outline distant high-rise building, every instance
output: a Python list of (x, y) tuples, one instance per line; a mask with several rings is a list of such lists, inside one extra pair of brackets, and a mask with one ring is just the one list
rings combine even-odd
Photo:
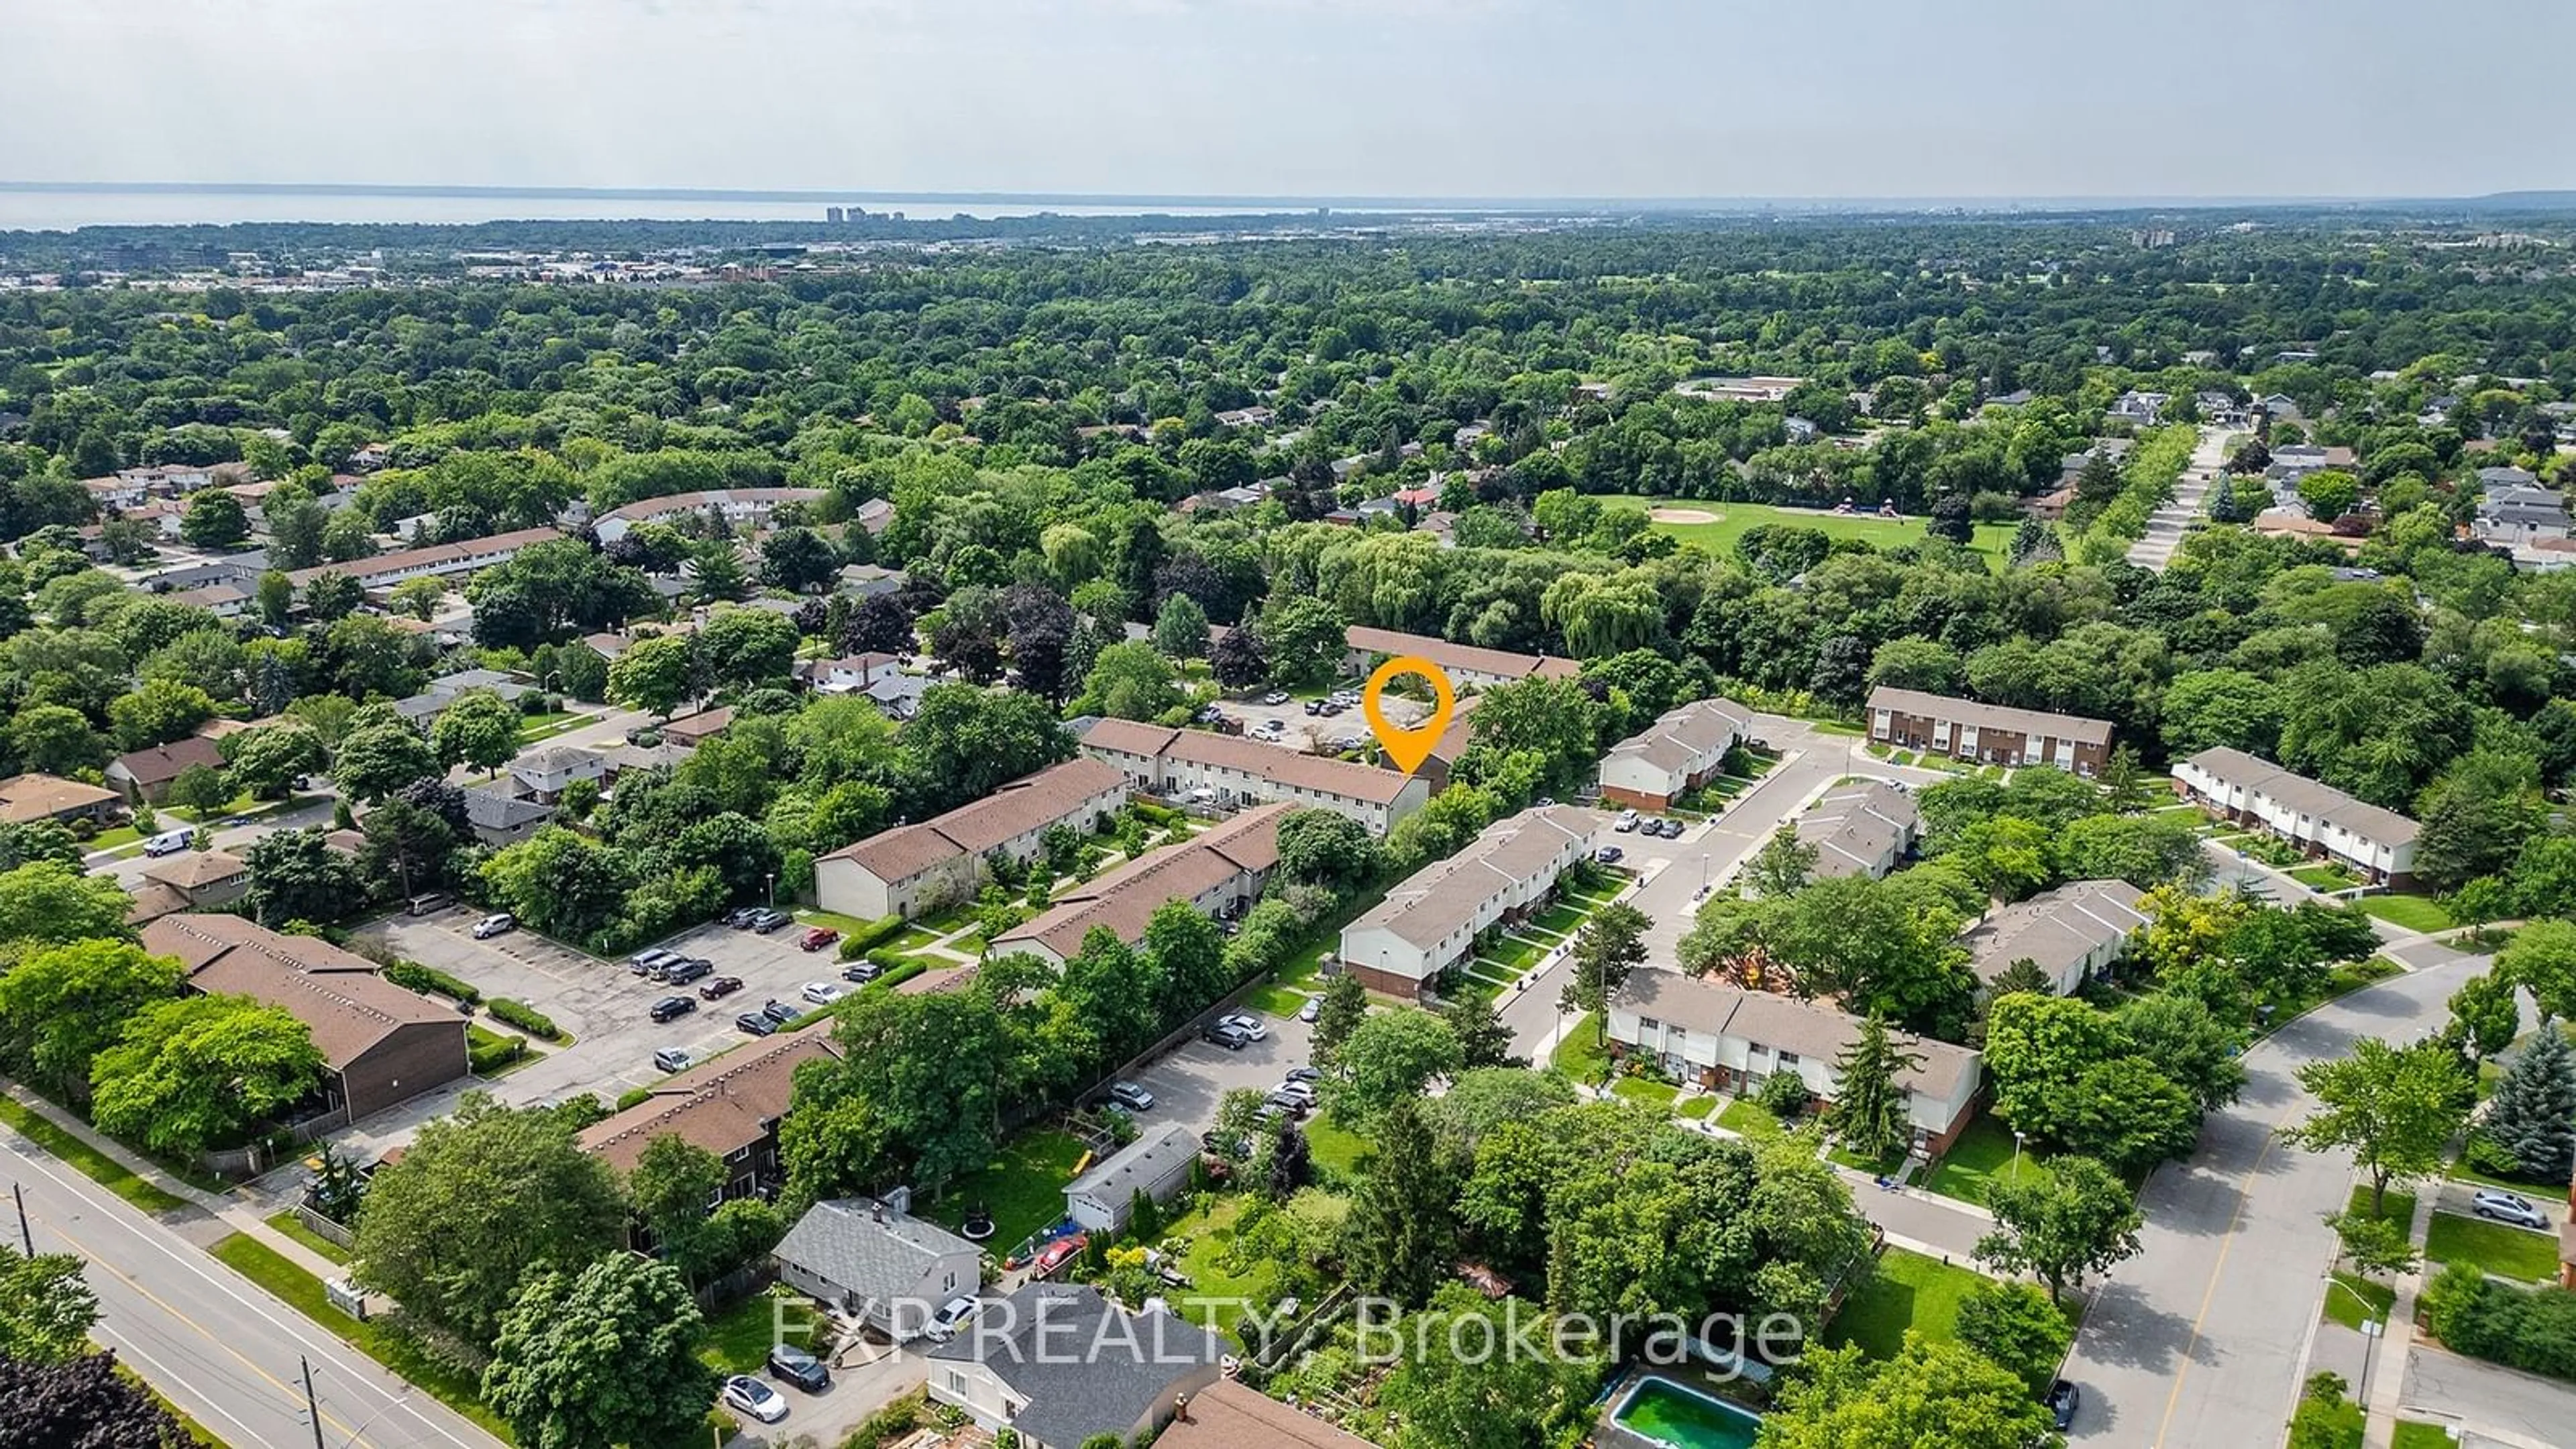
[(846, 219), (845, 207), (837, 206), (826, 207), (826, 217), (829, 224), (839, 225), (844, 223)]

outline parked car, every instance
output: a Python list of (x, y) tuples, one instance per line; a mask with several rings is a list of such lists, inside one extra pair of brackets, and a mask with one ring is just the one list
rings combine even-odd
[(755, 914), (750, 924), (750, 929), (760, 934), (769, 934), (789, 924), (792, 918), (785, 913), (772, 909), (763, 909)]
[(662, 949), (651, 949), (629, 958), (628, 965), (631, 972), (640, 976), (650, 976), (657, 969), (679, 958), (678, 953)]
[(762, 1007), (762, 1014), (776, 1025), (783, 1026), (804, 1014), (803, 1008), (794, 1004), (772, 998)]
[(695, 1011), (697, 1003), (693, 998), (685, 996), (670, 996), (658, 1000), (651, 1008), (649, 1014), (652, 1021), (658, 1024), (668, 1023)]
[(1238, 1028), (1224, 1023), (1210, 1025), (1202, 1034), (1202, 1039), (1230, 1050), (1239, 1051), (1250, 1044), (1251, 1038)]
[(1312, 1103), (1310, 1098), (1282, 1090), (1274, 1090), (1265, 1097), (1266, 1105), (1276, 1107), (1293, 1117), (1302, 1117), (1311, 1110)]
[(1613, 830), (1622, 833), (1634, 832), (1639, 828), (1640, 818), (1634, 808), (1622, 811), (1614, 823)]
[(1317, 1020), (1320, 1013), (1320, 998), (1309, 996), (1297, 1013), (1297, 1021), (1310, 1024)]
[(159, 858), (187, 850), (193, 837), (191, 830), (177, 829), (156, 834), (146, 842), (145, 852), (148, 857)]
[(1307, 700), (1303, 706), (1303, 712), (1310, 716), (1320, 716), (1325, 702), (1320, 700)]
[(747, 928), (762, 908), (746, 907), (737, 908), (723, 916), (723, 922), (726, 926), (737, 929)]
[(1684, 833), (1684, 822), (1677, 818), (1668, 817), (1657, 822), (1657, 834), (1663, 838), (1677, 839)]
[(1261, 702), (1268, 706), (1277, 706), (1286, 704), (1290, 698), (1288, 694), (1282, 691), (1273, 690), (1264, 694), (1261, 698)]
[(862, 959), (845, 965), (841, 974), (845, 981), (858, 984), (864, 984), (875, 980), (884, 973), (884, 968), (874, 962)]
[(1272, 1097), (1288, 1097), (1297, 1099), (1309, 1108), (1313, 1107), (1317, 1093), (1310, 1081), (1291, 1078), (1285, 1081), (1273, 1092)]
[(661, 979), (672, 985), (686, 985), (705, 978), (714, 972), (714, 963), (704, 958), (691, 958), (673, 964), (665, 969)]
[(809, 953), (821, 950), (838, 942), (842, 934), (835, 928), (824, 926), (816, 926), (805, 931), (799, 939), (799, 949)]
[(1316, 1068), (1310, 1065), (1292, 1068), (1286, 1075), (1288, 1081), (1294, 1083), (1312, 1083), (1321, 1079), (1321, 1072)]
[(829, 1005), (848, 995), (848, 988), (841, 983), (828, 981), (816, 981), (805, 984), (801, 994), (806, 1001), (819, 1005)]
[(791, 1346), (780, 1345), (772, 1348), (767, 1357), (767, 1371), (782, 1381), (809, 1393), (821, 1393), (830, 1387), (831, 1379), (828, 1367), (808, 1352)]
[(2051, 1413), (2056, 1429), (2062, 1432), (2071, 1428), (2081, 1400), (2080, 1389), (2070, 1381), (2060, 1377), (2053, 1382), (2044, 1401)]
[(1077, 1233), (1048, 1244), (1036, 1254), (1033, 1264), (1033, 1276), (1044, 1278), (1087, 1247), (1087, 1235)]
[(1120, 1081), (1112, 1084), (1107, 1093), (1109, 1100), (1122, 1107), (1134, 1111), (1152, 1110), (1157, 1100), (1150, 1091), (1139, 1084), (1128, 1081)]
[(696, 1063), (695, 1059), (688, 1051), (676, 1048), (664, 1048), (656, 1051), (653, 1056), (653, 1063), (658, 1069), (667, 1073), (683, 1072)]
[(2544, 1230), (2549, 1226), (2547, 1218), (2532, 1201), (2520, 1195), (2498, 1189), (2480, 1189), (2474, 1192), (2472, 1202), (2474, 1212), (2479, 1216), (2528, 1228)]
[(780, 1027), (778, 1023), (762, 1012), (747, 1012), (736, 1016), (735, 1025), (739, 1030), (756, 1037), (764, 1037), (773, 1033)]
[(1624, 851), (1618, 846), (1605, 846), (1596, 850), (1594, 859), (1603, 864), (1615, 864), (1624, 858)]
[(742, 978), (730, 976), (719, 976), (699, 988), (699, 996), (706, 1001), (718, 1000), (743, 988), (744, 984)]
[(726, 1407), (748, 1415), (764, 1424), (774, 1424), (784, 1419), (788, 1412), (787, 1400), (763, 1380), (749, 1375), (733, 1375), (725, 1380), (720, 1398)]
[(487, 939), (513, 930), (517, 923), (513, 915), (506, 912), (489, 914), (477, 922), (471, 933), (476, 940)]
[(1249, 1041), (1258, 1041), (1266, 1039), (1267, 1029), (1257, 1016), (1247, 1013), (1237, 1013), (1220, 1018), (1219, 1025), (1234, 1027), (1243, 1033)]
[(945, 1303), (933, 1314), (924, 1331), (933, 1341), (944, 1342), (952, 1338), (980, 1308), (980, 1300), (971, 1295), (958, 1295)]

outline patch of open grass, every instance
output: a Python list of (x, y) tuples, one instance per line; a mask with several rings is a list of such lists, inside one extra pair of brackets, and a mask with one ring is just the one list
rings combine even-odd
[[(782, 1341), (800, 1346), (810, 1346), (818, 1316), (804, 1296), (779, 1285), (774, 1285), (709, 1319), (697, 1356), (723, 1374), (757, 1373), (764, 1367), (770, 1349)], [(782, 1314), (780, 1304), (788, 1305)]]
[(1707, 1118), (1716, 1106), (1718, 1099), (1713, 1095), (1702, 1093), (1683, 1100), (1675, 1109), (1675, 1116), (1688, 1120), (1702, 1120)]
[(2045, 1180), (2048, 1171), (2037, 1156), (2024, 1147), (2016, 1165), (2015, 1142), (2010, 1129), (1990, 1116), (1980, 1116), (1969, 1126), (1923, 1180), (1925, 1190), (1966, 1202), (1984, 1205), (1993, 1186), (2006, 1182), (2037, 1182)]
[[(2403, 1232), (2410, 1231), (2416, 1199), (2414, 1192), (2393, 1187), (2387, 1194), (2377, 1216)], [(2369, 1215), (2371, 1193), (2366, 1184), (2353, 1187), (2347, 1206), (2347, 1213), (2364, 1216)]]
[(2465, 1262), (2494, 1275), (2527, 1282), (2554, 1282), (2558, 1273), (2557, 1241), (2554, 1235), (2439, 1211), (2432, 1218), (2424, 1249), (2426, 1259), (2444, 1264)]
[(1678, 1097), (1678, 1089), (1668, 1084), (1643, 1077), (1622, 1077), (1615, 1082), (1612, 1088), (1614, 1094), (1627, 1100), (1669, 1111)]
[(1246, 1004), (1254, 1009), (1275, 1017), (1293, 1018), (1311, 998), (1308, 993), (1275, 984), (1266, 984), (1251, 991), (1244, 999)]
[(1777, 1117), (1750, 1097), (1738, 1097), (1728, 1101), (1716, 1118), (1718, 1125), (1743, 1136), (1758, 1136), (1777, 1133), (1785, 1129)]
[(1570, 1024), (1551, 1055), (1550, 1064), (1579, 1083), (1596, 1084), (1604, 1080), (1609, 1072), (1609, 1060), (1605, 1047), (1600, 1043), (1596, 1015), (1586, 1013)]
[[(1719, 558), (1732, 557), (1736, 541), (1754, 527), (1771, 524), (1817, 529), (1835, 540), (1858, 540), (1885, 549), (1922, 541), (1927, 535), (1927, 519), (1920, 515), (1898, 519), (1772, 505), (1671, 499), (1669, 506), (1693, 509), (1716, 516), (1715, 521), (1702, 523), (1653, 523), (1652, 531), (1670, 534)], [(1977, 524), (1970, 548), (1996, 567), (2007, 555), (2015, 526), (2003, 524)], [(1658, 501), (1632, 495), (1609, 500), (1652, 506)]]
[(465, 1374), (436, 1361), (379, 1322), (358, 1320), (330, 1303), (321, 1280), (261, 1242), (239, 1233), (222, 1238), (209, 1250), (212, 1255), (344, 1341), (427, 1392), (506, 1443), (516, 1442), (506, 1425), (479, 1398), (479, 1385)]
[(1061, 1130), (1037, 1130), (1022, 1134), (1006, 1143), (986, 1167), (951, 1182), (931, 1216), (945, 1227), (957, 1228), (974, 1205), (982, 1203), (992, 1215), (996, 1232), (988, 1245), (998, 1256), (1028, 1237), (1064, 1216), (1064, 1187), (1076, 1176), (1075, 1165), (1086, 1154), (1081, 1140)]
[(1346, 1177), (1356, 1172), (1374, 1152), (1374, 1144), (1357, 1132), (1333, 1123), (1328, 1116), (1319, 1114), (1303, 1124), (1312, 1160), (1318, 1165), (1338, 1175)]
[(2444, 1425), (2425, 1421), (2398, 1420), (2394, 1427), (2392, 1449), (2449, 1449), (2454, 1442)]
[(2327, 891), (2339, 890), (2359, 884), (2359, 878), (2347, 869), (2331, 864), (2322, 864), (2297, 868), (2289, 872), (2290, 878), (2314, 890)]
[(2393, 1287), (2348, 1271), (2337, 1271), (2331, 1277), (2322, 1310), (2325, 1319), (2358, 1332), (2366, 1319), (2385, 1322), (2396, 1294)]
[(2428, 932), (2448, 929), (2457, 924), (2437, 902), (2428, 896), (2410, 893), (2374, 893), (2360, 897), (2358, 903), (2366, 913), (2404, 929)]
[(5, 1123), (39, 1147), (94, 1180), (125, 1201), (151, 1214), (186, 1206), (186, 1200), (163, 1189), (35, 1111), (10, 1098), (0, 1096), (0, 1123)]
[(1857, 1345), (1872, 1358), (1888, 1358), (1900, 1351), (1908, 1329), (1936, 1342), (1955, 1339), (1959, 1305), (1965, 1294), (1984, 1279), (1974, 1271), (1902, 1249), (1886, 1249), (1867, 1282), (1848, 1297), (1827, 1328), (1826, 1339), (1831, 1346)]
[[(872, 929), (873, 923), (852, 916), (815, 907), (799, 907), (790, 912), (797, 922), (811, 926), (827, 926), (841, 931), (845, 936)], [(918, 944), (926, 944), (935, 937), (923, 932)], [(896, 937), (897, 942), (912, 934), (916, 928), (911, 928)]]
[(286, 1209), (264, 1219), (266, 1225), (330, 1261), (343, 1264), (349, 1261), (348, 1251), (329, 1239), (313, 1231), (293, 1209)]

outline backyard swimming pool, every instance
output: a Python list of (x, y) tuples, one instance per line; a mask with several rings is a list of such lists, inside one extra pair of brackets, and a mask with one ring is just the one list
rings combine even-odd
[(1616, 1423), (1635, 1434), (1680, 1449), (1752, 1449), (1759, 1432), (1759, 1417), (1666, 1378), (1649, 1374), (1631, 1387), (1613, 1417)]

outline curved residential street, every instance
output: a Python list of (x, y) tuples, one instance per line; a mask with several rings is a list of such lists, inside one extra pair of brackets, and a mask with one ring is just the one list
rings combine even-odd
[(2300, 1065), (2343, 1056), (2358, 1037), (2410, 1040), (2446, 1020), (2448, 995), (2491, 961), (2430, 940), (2389, 950), (2410, 972), (2341, 998), (2287, 1025), (2245, 1055), (2249, 1083), (2239, 1103), (2207, 1120), (2196, 1156), (2156, 1171), (2141, 1198), (2147, 1216), (2141, 1256), (2120, 1266), (2100, 1288), (2066, 1371), (2085, 1395), (2071, 1443), (2155, 1449), (2273, 1445), (2281, 1441), (2304, 1371), (2336, 1245), (2323, 1219), (2346, 1204), (2354, 1174), (2347, 1154), (2310, 1154), (2278, 1139), (2277, 1130), (2303, 1119), (2313, 1104), (2293, 1078)]

